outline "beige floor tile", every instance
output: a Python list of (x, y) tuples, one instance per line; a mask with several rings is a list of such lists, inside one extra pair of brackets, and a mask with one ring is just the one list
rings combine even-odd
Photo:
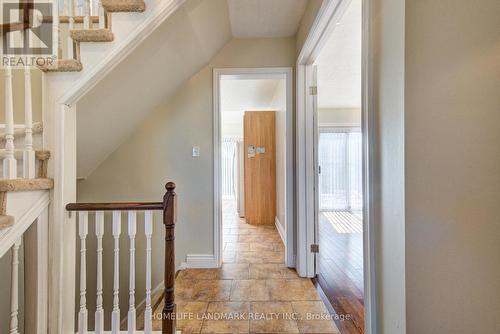
[(261, 240), (268, 242), (277, 242), (275, 243), (281, 242), (281, 238), (279, 234), (277, 233), (273, 233), (271, 234), (262, 234), (261, 236)]
[(262, 235), (258, 234), (245, 234), (243, 235), (239, 235), (238, 237), (238, 241), (241, 242), (258, 242), (262, 241)]
[(249, 277), (252, 279), (277, 279), (284, 278), (284, 271), (286, 268), (281, 264), (250, 264), (249, 271)]
[(304, 279), (300, 277), (294, 268), (286, 268), (286, 266), (283, 270), (284, 274), (284, 278), (287, 279)]
[(219, 268), (218, 274), (218, 278), (221, 279), (248, 279), (249, 277), (249, 264), (229, 263), (223, 263), (223, 264), (220, 270)]
[(236, 242), (238, 243), (228, 242), (227, 241), (225, 251), (249, 251), (252, 249), (250, 248), (251, 244), (250, 243)]
[[(196, 333), (200, 333), (203, 321), (203, 317), (207, 310), (208, 304), (207, 302), (179, 302), (176, 306), (176, 326), (178, 330), (181, 330), (183, 334), (186, 333), (192, 334)], [(161, 330), (161, 323), (159, 328), (154, 328), (154, 330)]]
[(308, 301), (321, 300), (315, 289), (310, 279), (297, 279), (283, 280), (285, 279), (277, 280), (273, 280), (271, 279), (266, 281), (270, 292), (271, 300), (282, 301)]
[(273, 245), (273, 251), (285, 252), (285, 248), (282, 242), (275, 242), (271, 244)]
[(179, 272), (177, 279), (209, 279), (216, 279), (218, 275), (218, 269), (184, 269)]
[(261, 252), (262, 256), (262, 262), (267, 263), (283, 263), (284, 265), (284, 254), (283, 252), (265, 251), (266, 252)]
[(293, 309), (298, 315), (297, 323), (299, 328), (300, 333), (322, 333), (320, 334), (340, 333), (322, 301), (300, 301), (298, 302), (292, 302)]
[(271, 301), (269, 302), (251, 302), (250, 307), (250, 333), (299, 333), (292, 306), (290, 302), (277, 302)]
[(180, 279), (177, 277), (175, 285), (175, 297), (176, 301), (196, 301), (194, 298), (194, 285), (195, 285), (197, 281), (196, 280)]
[(238, 254), (239, 253), (235, 250), (229, 249), (231, 250), (226, 250), (222, 253), (222, 257), (223, 259), (236, 258)]
[(257, 252), (264, 251), (274, 251), (274, 246), (272, 243), (264, 242), (251, 242), (253, 243), (249, 243), (249, 251), (259, 251)]
[(255, 252), (249, 251), (247, 252), (243, 251), (239, 251), (241, 252), (237, 252), (236, 258), (236, 262), (239, 263), (264, 263), (263, 252)]
[(237, 235), (224, 235), (223, 238), (224, 242), (238, 242), (239, 236)]
[(270, 296), (268, 287), (265, 280), (234, 280), (232, 284), (230, 299), (232, 301), (265, 301), (269, 300)]
[(192, 289), (192, 297), (191, 301), (228, 301), (229, 299), (231, 287), (231, 280), (195, 280)]
[(212, 318), (215, 320), (204, 319), (201, 333), (215, 333), (219, 334), (226, 333), (230, 334), (243, 333), (249, 333), (249, 322), (247, 317), (249, 310), (249, 303), (245, 302), (213, 302), (209, 303), (206, 315), (207, 318)]

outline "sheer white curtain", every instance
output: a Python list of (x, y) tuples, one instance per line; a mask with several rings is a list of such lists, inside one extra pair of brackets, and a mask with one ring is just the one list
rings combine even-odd
[(233, 138), (223, 138), (222, 143), (221, 150), (222, 184), (222, 193), (223, 199), (236, 199), (237, 175), (237, 142), (242, 139)]
[(338, 128), (320, 128), (319, 139), (318, 157), (321, 170), (319, 178), (319, 208), (323, 211), (361, 211), (363, 206), (362, 199), (362, 145), (360, 128), (336, 127)]

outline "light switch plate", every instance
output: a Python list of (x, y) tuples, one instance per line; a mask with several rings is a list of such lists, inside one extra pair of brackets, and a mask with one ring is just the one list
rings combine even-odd
[(198, 146), (193, 146), (192, 149), (192, 157), (199, 157), (200, 155), (200, 147)]

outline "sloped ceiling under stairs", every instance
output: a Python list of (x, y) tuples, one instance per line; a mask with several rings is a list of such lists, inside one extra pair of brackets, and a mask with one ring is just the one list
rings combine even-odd
[(77, 177), (86, 177), (108, 157), (133, 131), (141, 122), (147, 114), (165, 99), (173, 95), (178, 87), (207, 64), (212, 58), (232, 37), (226, 0), (188, 0), (135, 50), (104, 79), (89, 92), (77, 105)]

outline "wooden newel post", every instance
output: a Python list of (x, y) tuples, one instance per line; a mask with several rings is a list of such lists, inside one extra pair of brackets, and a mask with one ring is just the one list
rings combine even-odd
[(167, 191), (163, 199), (163, 219), (166, 231), (165, 240), (165, 253), (164, 284), (165, 288), (164, 295), (164, 306), (162, 314), (162, 334), (175, 334), (176, 322), (175, 323), (176, 310), (174, 290), (175, 280), (175, 234), (174, 232), (177, 215), (176, 214), (176, 209), (177, 203), (175, 189), (176, 185), (172, 182), (168, 182), (165, 187), (166, 187)]

